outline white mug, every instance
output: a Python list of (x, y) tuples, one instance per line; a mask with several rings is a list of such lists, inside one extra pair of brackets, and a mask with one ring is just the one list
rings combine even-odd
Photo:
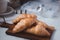
[(0, 0), (0, 13), (2, 13), (6, 11), (7, 9), (7, 1), (5, 0)]

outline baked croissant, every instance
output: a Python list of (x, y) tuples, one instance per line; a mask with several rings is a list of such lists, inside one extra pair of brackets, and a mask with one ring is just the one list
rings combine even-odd
[(36, 26), (34, 26), (31, 28), (26, 29), (25, 32), (37, 35), (42, 36), (50, 36), (50, 33), (45, 29), (51, 30), (51, 31), (55, 30), (55, 28), (51, 26), (49, 26), (45, 23), (41, 21), (37, 20), (36, 21)]
[(12, 31), (14, 32), (12, 33), (15, 33), (20, 32), (29, 27), (31, 27), (31, 25), (35, 23), (35, 19), (31, 18), (25, 18), (27, 19), (22, 19), (21, 21), (16, 24)]
[(33, 34), (40, 36), (50, 36), (50, 34), (45, 28), (40, 25), (37, 25), (31, 28), (26, 29), (25, 32)]
[(18, 23), (21, 19), (28, 18), (37, 18), (37, 16), (33, 14), (23, 14), (19, 15), (15, 20), (14, 18), (13, 23)]

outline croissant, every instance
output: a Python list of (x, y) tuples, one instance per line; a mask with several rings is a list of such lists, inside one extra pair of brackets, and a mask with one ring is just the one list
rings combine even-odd
[(23, 14), (19, 15), (15, 20), (14, 18), (13, 23), (18, 23), (21, 19), (28, 18), (37, 18), (37, 16), (33, 14)]
[(34, 26), (31, 28), (26, 29), (25, 32), (33, 34), (40, 36), (50, 36), (50, 34), (45, 28), (40, 25), (35, 25), (37, 26)]
[(15, 33), (20, 32), (29, 27), (31, 27), (31, 25), (35, 23), (35, 19), (31, 18), (25, 18), (27, 19), (22, 19), (21, 21), (16, 24), (12, 31), (14, 32), (12, 33)]
[(46, 29), (53, 31), (56, 29), (52, 26), (49, 26), (45, 23), (41, 21), (37, 20), (36, 21), (36, 26), (34, 26), (31, 28), (26, 29), (25, 32), (33, 34), (40, 36), (50, 36), (50, 34)]

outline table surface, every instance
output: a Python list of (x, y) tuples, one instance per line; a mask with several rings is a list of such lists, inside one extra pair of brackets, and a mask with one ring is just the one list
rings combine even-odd
[[(39, 20), (40, 20), (48, 24), (49, 25), (50, 25), (54, 26), (56, 30), (53, 35), (52, 34), (51, 40), (60, 40), (60, 15), (59, 17), (60, 13), (58, 13), (58, 17), (54, 18), (45, 18), (37, 14)], [(4, 32), (6, 32), (7, 29), (8, 31), (8, 28), (4, 28), (0, 27), (0, 40), (28, 40), (30, 39), (26, 39), (13, 36), (8, 35)], [(10, 16), (5, 18), (6, 20), (6, 22), (11, 23), (13, 22), (11, 21), (19, 15), (20, 14), (14, 14), (16, 15), (12, 15), (10, 18)], [(1, 17), (0, 20), (1, 21), (3, 21)]]

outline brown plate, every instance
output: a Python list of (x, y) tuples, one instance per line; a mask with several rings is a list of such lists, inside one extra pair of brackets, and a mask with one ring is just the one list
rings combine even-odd
[(6, 34), (18, 37), (24, 38), (32, 40), (50, 40), (51, 37), (53, 33), (54, 32), (47, 29), (50, 34), (51, 34), (50, 37), (45, 37), (47, 36), (41, 37), (43, 36), (38, 36), (28, 33), (27, 33), (23, 31), (24, 32), (14, 33), (16, 34), (12, 33), (11, 29), (12, 30), (14, 26), (15, 25), (10, 25), (9, 29), (6, 31)]

